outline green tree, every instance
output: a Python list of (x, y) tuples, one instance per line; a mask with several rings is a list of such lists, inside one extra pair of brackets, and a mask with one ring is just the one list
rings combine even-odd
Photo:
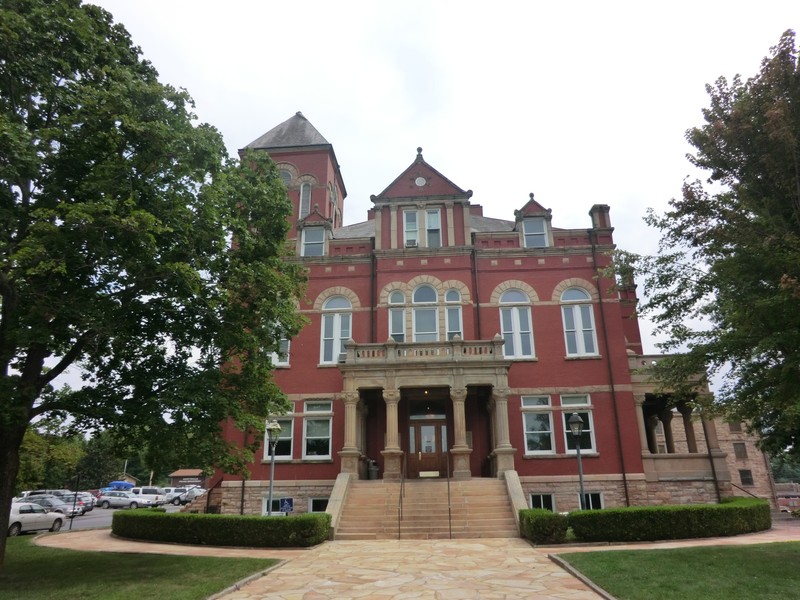
[[(19, 465), (19, 449), (30, 423), (48, 415), (71, 418), (75, 429), (110, 429), (120, 444), (165, 446), (189, 440), (206, 463), (230, 470), (243, 467), (252, 448), (239, 452), (219, 435), (222, 426), (259, 431), (267, 414), (287, 406), (273, 379), (269, 353), (301, 326), (296, 307), (302, 281), (301, 268), (283, 259), (290, 204), (273, 163), (265, 156), (248, 156), (241, 164), (227, 158), (221, 137), (213, 127), (196, 123), (188, 93), (159, 82), (155, 68), (142, 58), (125, 30), (103, 9), (74, 0), (0, 0), (0, 560), (4, 555), (10, 500)], [(83, 381), (76, 389), (60, 386), (58, 378), (70, 367), (80, 367)]]
[(690, 392), (683, 384), (700, 372), (720, 373), (723, 383), (711, 407), (736, 420), (747, 420), (762, 437), (762, 447), (773, 453), (787, 449), (800, 457), (800, 209), (800, 73), (794, 33), (787, 30), (762, 64), (758, 74), (744, 82), (738, 75), (730, 82), (723, 77), (707, 88), (711, 105), (703, 111), (705, 124), (687, 131), (687, 138), (695, 150), (688, 160), (709, 175), (707, 181), (686, 181), (681, 198), (671, 201), (671, 208), (663, 216), (650, 212), (646, 222), (662, 231), (659, 256), (647, 257), (621, 254), (617, 257), (623, 278), (642, 275), (648, 297), (641, 310), (651, 314), (659, 332), (669, 337), (662, 349), (684, 352), (658, 364), (660, 376), (666, 384)]
[(111, 481), (119, 479), (123, 473), (125, 459), (119, 455), (118, 449), (110, 433), (106, 431), (100, 431), (93, 434), (86, 444), (85, 453), (79, 462), (76, 469), (81, 477), (81, 489), (98, 489), (107, 485)]

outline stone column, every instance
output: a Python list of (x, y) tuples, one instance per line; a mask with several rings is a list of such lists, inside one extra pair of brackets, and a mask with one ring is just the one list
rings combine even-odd
[(346, 392), (336, 396), (335, 400), (340, 400), (344, 401), (345, 411), (344, 442), (343, 447), (339, 454), (341, 458), (341, 473), (349, 473), (358, 474), (359, 470), (359, 462), (361, 453), (357, 445), (357, 430), (358, 426), (357, 409), (359, 398), (359, 392)]
[(671, 427), (671, 423), (673, 416), (671, 409), (665, 409), (658, 413), (659, 419), (662, 423), (664, 431), (665, 441), (667, 449), (667, 453), (673, 454), (675, 451), (674, 440)]
[(399, 390), (383, 390), (383, 396), (386, 406), (386, 450), (399, 450), (398, 419), (398, 407), (400, 396)]
[(400, 479), (402, 470), (402, 458), (403, 454), (399, 444), (398, 417), (398, 406), (400, 398), (400, 391), (396, 389), (383, 389), (383, 396), (386, 406), (386, 447), (381, 453), (384, 458), (384, 479)]
[(688, 450), (689, 453), (697, 453), (698, 451), (696, 437), (692, 417), (693, 407), (685, 402), (681, 402), (677, 407), (682, 416)]
[(648, 450), (653, 454), (659, 454), (658, 445), (656, 432), (659, 421), (658, 415), (652, 414), (647, 419), (645, 424), (647, 433), (647, 438)]
[(465, 403), (467, 392), (466, 388), (454, 389), (456, 388), (450, 388), (450, 397), (453, 405), (454, 427), (454, 441), (453, 448), (457, 448), (462, 449), (467, 447), (466, 438)]
[(514, 460), (515, 449), (511, 446), (510, 441), (508, 413), (508, 398), (509, 390), (506, 388), (493, 388), (492, 393), (492, 401), (495, 426), (495, 435), (496, 445), (492, 453), (496, 461), (495, 468), (495, 474), (499, 476), (506, 471), (515, 469)]
[(649, 437), (650, 433), (644, 418), (643, 407), (643, 399), (639, 398), (635, 398), (635, 403), (637, 418), (641, 449), (643, 453), (647, 452), (651, 452), (650, 440)]
[(454, 427), (454, 442), (450, 453), (453, 457), (453, 476), (457, 479), (467, 479), (471, 477), (470, 460), (471, 450), (468, 446), (466, 440), (465, 402), (467, 395), (467, 388), (450, 388), (450, 397), (453, 405)]

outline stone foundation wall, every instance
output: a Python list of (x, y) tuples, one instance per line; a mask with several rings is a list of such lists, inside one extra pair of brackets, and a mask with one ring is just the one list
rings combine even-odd
[[(269, 495), (269, 481), (246, 481), (242, 491), (242, 482), (228, 481), (222, 483), (220, 498), (219, 509), (220, 514), (236, 514), (261, 515), (265, 500)], [(319, 481), (275, 481), (273, 485), (273, 499), (279, 499), (289, 497), (293, 499), (293, 514), (299, 514), (309, 512), (309, 499), (329, 498), (333, 489), (334, 481), (321, 480)], [(244, 510), (242, 511), (242, 499), (244, 499)]]
[[(627, 493), (631, 506), (662, 505), (677, 505), (707, 503), (717, 503), (717, 496), (713, 480), (687, 480), (663, 482), (647, 482), (639, 476), (627, 479)], [(553, 478), (519, 477), (525, 496), (525, 500), (529, 503), (531, 494), (552, 494), (554, 499), (554, 509), (558, 512), (569, 512), (579, 509), (579, 482), (577, 478)], [(626, 507), (625, 486), (621, 477), (603, 477), (599, 478), (587, 477), (584, 481), (584, 490), (586, 494), (601, 493), (604, 508)], [(732, 495), (731, 486), (721, 481), (720, 488), (722, 498)]]

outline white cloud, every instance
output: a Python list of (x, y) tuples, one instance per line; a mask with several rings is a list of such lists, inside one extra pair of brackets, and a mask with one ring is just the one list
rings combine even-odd
[(486, 215), (508, 219), (533, 191), (538, 201), (552, 209), (555, 227), (589, 227), (588, 209), (597, 202), (610, 205), (618, 246), (638, 252), (654, 252), (657, 236), (641, 223), (647, 207), (664, 208), (690, 172), (684, 131), (702, 123), (701, 109), (708, 104), (704, 86), (722, 76), (752, 76), (784, 30), (800, 26), (796, 0), (766, 0), (756, 5), (742, 1), (675, 2), (659, 5), (637, 2), (426, 2), (308, 1), (278, 2), (235, 1), (95, 0), (123, 23), (168, 84), (187, 88), (197, 102), (198, 117), (222, 131), (231, 154), (300, 110), (335, 147), (347, 188), (345, 223), (365, 221), (371, 194), (379, 194), (414, 158), (419, 145), (427, 161), (462, 188), (474, 190), (473, 203), (482, 204)]

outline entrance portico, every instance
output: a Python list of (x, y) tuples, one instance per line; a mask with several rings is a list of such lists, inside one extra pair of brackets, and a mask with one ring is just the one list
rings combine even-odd
[[(484, 475), (495, 476), (514, 467), (513, 452), (509, 439), (507, 405), (507, 375), (510, 362), (502, 357), (502, 338), (489, 341), (466, 342), (456, 339), (448, 342), (404, 344), (389, 341), (385, 344), (363, 344), (347, 343), (345, 360), (339, 365), (344, 377), (344, 389), (340, 397), (345, 403), (345, 438), (341, 452), (342, 472), (358, 473), (362, 458), (381, 456), (384, 479), (398, 479), (404, 472), (407, 477), (450, 476), (461, 479)], [(482, 465), (483, 456), (488, 456), (488, 465)]]

